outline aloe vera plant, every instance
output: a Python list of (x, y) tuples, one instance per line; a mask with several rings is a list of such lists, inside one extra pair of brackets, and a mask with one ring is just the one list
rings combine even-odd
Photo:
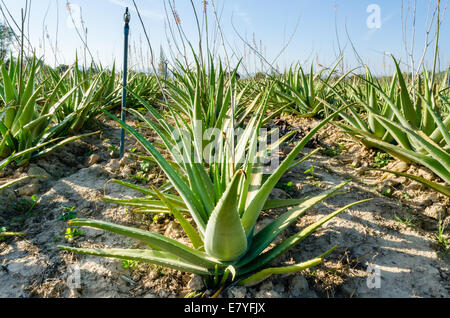
[(165, 81), (172, 109), (181, 112), (191, 119), (194, 117), (192, 105), (199, 105), (202, 109), (196, 109), (204, 115), (203, 121), (206, 127), (221, 127), (224, 118), (233, 103), (234, 105), (235, 126), (239, 126), (250, 112), (254, 111), (256, 107), (254, 102), (246, 100), (245, 95), (249, 89), (249, 85), (239, 86), (236, 75), (239, 65), (234, 68), (230, 73), (225, 72), (221, 64), (215, 66), (211, 57), (210, 67), (208, 71), (202, 67), (195, 53), (196, 69), (194, 70), (185, 67), (180, 63), (178, 66), (179, 70), (173, 70), (174, 80)]
[(332, 97), (333, 93), (329, 86), (334, 87), (340, 84), (349, 72), (341, 76), (333, 82), (332, 78), (335, 73), (336, 68), (342, 59), (342, 58), (329, 70), (329, 74), (323, 79), (321, 79), (323, 73), (329, 69), (323, 69), (314, 75), (313, 65), (311, 65), (310, 74), (306, 74), (299, 63), (295, 68), (291, 67), (285, 76), (277, 80), (277, 88), (275, 92), (279, 102), (288, 103), (290, 110), (303, 117), (311, 117), (316, 115), (321, 111), (327, 111), (327, 107), (316, 97), (329, 101)]
[[(129, 89), (148, 102), (154, 104), (158, 103), (161, 96), (160, 86), (159, 85), (156, 76), (152, 74), (136, 73), (131, 73), (129, 76), (129, 80), (127, 85)], [(140, 102), (134, 96), (130, 96), (128, 102), (127, 100), (128, 107), (133, 107), (140, 106)], [(118, 99), (115, 105), (120, 105), (120, 99)], [(121, 88), (120, 84), (118, 88)], [(118, 97), (122, 97), (119, 94)]]
[(0, 159), (6, 158), (14, 152), (13, 159), (25, 165), (31, 158), (46, 154), (74, 140), (84, 137), (84, 135), (62, 139), (64, 131), (62, 123), (52, 125), (55, 114), (61, 106), (70, 96), (76, 88), (70, 89), (64, 96), (58, 97), (56, 93), (51, 95), (38, 103), (42, 92), (43, 84), (38, 84), (38, 78), (41, 62), (34, 57), (28, 60), (28, 64), (22, 71), (20, 65), (11, 58), (8, 71), (4, 65), (1, 66), (2, 82), (0, 89), (0, 96), (4, 105), (0, 115)]
[(58, 98), (62, 99), (55, 108), (54, 113), (55, 120), (59, 126), (59, 130), (77, 134), (88, 123), (101, 113), (100, 109), (114, 102), (112, 101), (118, 98), (121, 89), (116, 82), (115, 66), (114, 65), (111, 72), (101, 69), (97, 72), (93, 72), (84, 68), (80, 68), (77, 61), (61, 77), (56, 71), (50, 71), (54, 89), (52, 93)]
[[(199, 100), (189, 101), (185, 106), (190, 108), (194, 121), (187, 121), (169, 107), (175, 127), (145, 101), (141, 101), (153, 116), (153, 121), (141, 115), (142, 119), (159, 134), (173, 160), (167, 159), (137, 131), (112, 115), (106, 112), (143, 145), (168, 178), (170, 185), (159, 189), (154, 187), (150, 189), (118, 181), (122, 185), (145, 193), (148, 197), (124, 201), (106, 200), (112, 202), (133, 206), (152, 211), (169, 211), (180, 224), (190, 241), (191, 247), (156, 233), (97, 220), (77, 219), (69, 221), (69, 225), (93, 227), (136, 239), (147, 244), (148, 249), (95, 249), (58, 246), (64, 250), (91, 255), (143, 261), (201, 275), (211, 287), (220, 287), (231, 281), (245, 285), (253, 285), (273, 274), (292, 273), (318, 264), (333, 248), (310, 261), (292, 266), (271, 268), (266, 265), (307, 237), (324, 223), (348, 208), (364, 201), (356, 202), (338, 210), (290, 237), (272, 249), (265, 251), (278, 235), (316, 204), (328, 198), (344, 187), (347, 182), (317, 195), (300, 199), (268, 200), (269, 195), (283, 174), (302, 160), (297, 158), (303, 148), (319, 129), (337, 115), (338, 110), (310, 132), (292, 151), (288, 156), (267, 178), (263, 178), (264, 159), (268, 156), (257, 147), (268, 98), (271, 93), (270, 88), (260, 100), (257, 111), (252, 114), (240, 138), (236, 139), (232, 128), (234, 120), (233, 109), (228, 109), (221, 128), (224, 133), (218, 137), (218, 148), (209, 151), (206, 143), (197, 137), (203, 132)], [(294, 207), (256, 233), (255, 228), (260, 212), (270, 208)], [(181, 128), (185, 128), (189, 137), (178, 138)], [(211, 160), (195, 160), (197, 154), (202, 154)], [(138, 112), (130, 110), (138, 116)]]
[[(355, 136), (368, 146), (380, 149), (406, 162), (413, 162), (427, 167), (448, 184), (450, 184), (450, 115), (444, 110), (448, 108), (448, 103), (442, 95), (437, 93), (430, 85), (428, 72), (424, 70), (423, 79), (419, 81), (418, 87), (413, 87), (409, 89), (404, 77), (400, 70), (398, 62), (394, 59), (396, 67), (396, 73), (388, 90), (384, 89), (368, 74), (365, 80), (367, 87), (365, 94), (357, 92), (356, 88), (351, 88), (354, 92), (353, 96), (357, 103), (361, 105), (367, 114), (363, 115), (351, 106), (348, 113), (339, 114), (348, 124), (337, 123), (343, 130)], [(343, 104), (349, 105), (348, 101), (335, 90), (336, 95), (340, 98)], [(415, 90), (416, 99), (412, 98), (412, 90)], [(335, 109), (331, 105), (327, 104), (331, 109)]]

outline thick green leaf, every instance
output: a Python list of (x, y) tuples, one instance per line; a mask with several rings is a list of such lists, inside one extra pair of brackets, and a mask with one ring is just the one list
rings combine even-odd
[(153, 190), (160, 199), (167, 207), (180, 224), (183, 229), (189, 238), (194, 248), (198, 249), (203, 246), (203, 241), (195, 229), (185, 218), (176, 206), (172, 204), (168, 198), (155, 187), (152, 187)]
[(286, 229), (301, 216), (305, 214), (310, 209), (315, 205), (330, 197), (339, 190), (346, 186), (351, 181), (347, 181), (329, 190), (323, 192), (315, 196), (303, 199), (298, 206), (289, 210), (273, 221), (261, 230), (254, 236), (250, 250), (239, 263), (239, 266), (243, 266), (249, 263), (261, 253), (265, 248), (271, 244), (280, 233)]
[[(248, 273), (256, 270), (260, 268), (266, 264), (272, 261), (282, 254), (298, 244), (324, 224), (339, 214), (343, 212), (349, 208), (355, 205), (360, 204), (371, 200), (373, 199), (364, 200), (352, 203), (330, 214), (300, 231), (287, 239), (275, 247), (264, 253), (260, 255), (245, 266), (239, 268), (239, 272), (242, 274)], [(243, 263), (247, 262), (243, 259)]]
[(410, 174), (394, 171), (393, 170), (377, 169), (372, 168), (368, 170), (375, 170), (393, 174), (399, 176), (408, 178), (423, 184), (424, 185), (429, 187), (449, 197), (450, 197), (450, 187), (439, 184), (435, 182), (433, 182), (424, 178)]
[(19, 178), (9, 182), (2, 185), (0, 185), (0, 191), (4, 191), (3, 190), (12, 186), (23, 181), (33, 178), (47, 178), (44, 176), (24, 176), (26, 177)]
[(209, 219), (206, 230), (205, 239), (205, 249), (208, 254), (213, 256), (222, 261), (233, 261), (239, 258), (247, 249), (247, 238), (241, 223), (236, 199), (238, 187), (242, 175), (242, 171), (236, 173), (232, 181), (219, 201)]
[(121, 126), (123, 128), (133, 135), (147, 150), (154, 157), (158, 164), (184, 200), (201, 234), (204, 234), (206, 226), (207, 215), (203, 207), (187, 184), (182, 180), (178, 173), (166, 160), (153, 145), (146, 140), (143, 136), (134, 129), (107, 111), (103, 110), (103, 112), (113, 119), (117, 121)]
[(301, 142), (296, 146), (264, 184), (259, 191), (242, 216), (242, 223), (247, 235), (251, 232), (255, 225), (259, 215), (269, 195), (279, 180), (290, 167), (294, 160), (309, 141), (318, 131), (342, 111), (349, 106), (345, 106), (335, 112), (311, 130), (309, 134), (303, 138)]
[(211, 275), (212, 272), (205, 267), (190, 263), (183, 260), (168, 252), (152, 250), (132, 249), (98, 249), (76, 248), (64, 246), (58, 246), (58, 248), (72, 252), (82, 253), (81, 254), (130, 260), (145, 262), (186, 272), (202, 275)]
[(102, 221), (82, 219), (74, 219), (69, 221), (69, 225), (74, 226), (85, 226), (100, 229), (139, 240), (166, 251), (191, 263), (209, 268), (213, 268), (217, 265), (222, 266), (221, 262), (203, 252), (201, 252), (186, 246), (179, 242), (159, 234), (143, 230)]

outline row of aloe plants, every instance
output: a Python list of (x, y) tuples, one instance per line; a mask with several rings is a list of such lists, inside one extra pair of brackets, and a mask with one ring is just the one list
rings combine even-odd
[[(49, 67), (36, 57), (24, 58), (23, 61), (10, 57), (8, 63), (2, 63), (1, 67), (0, 90), (0, 159), (6, 160), (8, 156), (13, 155), (13, 159), (20, 164), (26, 164), (33, 158), (45, 155), (72, 141), (91, 135), (80, 133), (86, 127), (92, 127), (91, 123), (101, 114), (102, 109), (113, 109), (120, 105), (122, 88), (114, 67), (110, 71), (97, 66), (88, 69), (79, 66), (77, 61), (65, 71), (56, 70)], [(145, 97), (157, 95), (159, 90), (154, 76), (130, 72), (130, 87)]]
[(311, 63), (310, 71), (307, 75), (300, 64), (290, 67), (285, 74), (275, 79), (277, 88), (274, 95), (276, 99), (273, 104), (279, 105), (288, 104), (287, 110), (301, 117), (313, 117), (319, 115), (327, 114), (327, 108), (322, 100), (333, 101), (334, 97), (333, 89), (341, 84), (352, 70), (338, 76), (336, 70), (343, 58), (342, 56), (330, 69), (326, 68), (321, 68), (318, 72), (314, 73), (314, 65)]
[[(82, 133), (101, 113), (101, 109), (113, 109), (120, 105), (122, 88), (114, 65), (111, 71), (104, 69), (100, 66), (94, 66), (88, 69), (79, 66), (77, 59), (72, 66), (54, 69), (44, 64), (42, 60), (35, 57), (20, 57), (16, 59), (11, 56), (7, 61), (2, 61), (0, 68), (1, 72), (0, 81), (0, 171), (14, 161), (17, 165), (27, 165), (31, 159), (50, 154), (61, 147), (71, 142), (97, 133), (98, 132)], [(130, 86), (145, 97), (157, 95), (158, 89), (155, 85), (156, 81), (154, 76), (130, 72)], [(9, 188), (35, 177), (30, 175), (12, 180), (0, 185), (0, 193)], [(1, 233), (0, 237), (11, 236), (23, 233)], [(135, 105), (132, 100), (128, 105)]]
[[(450, 112), (448, 77), (443, 76), (441, 81), (431, 86), (430, 73), (426, 69), (415, 83), (409, 83), (402, 73), (398, 62), (394, 59), (396, 72), (390, 81), (383, 81), (373, 77), (367, 68), (365, 76), (357, 76), (354, 83), (334, 87), (330, 87), (336, 98), (340, 100), (340, 104), (349, 106), (348, 111), (339, 114), (345, 122), (334, 123), (339, 127), (356, 138), (370, 148), (376, 148), (384, 151), (399, 159), (409, 163), (415, 163), (426, 167), (432, 171), (448, 185), (450, 185)], [(449, 186), (442, 186), (414, 176), (409, 176), (445, 194), (450, 196)], [(324, 100), (325, 105), (334, 111), (336, 107)]]
[[(374, 77), (366, 66), (365, 76), (354, 74), (348, 76), (353, 70), (338, 75), (337, 68), (342, 59), (330, 68), (322, 68), (314, 74), (313, 65), (307, 74), (299, 64), (290, 68), (283, 74), (252, 81), (252, 89), (260, 89), (275, 82), (274, 94), (270, 98), (271, 110), (275, 113), (285, 111), (301, 117), (322, 117), (344, 105), (348, 106), (348, 110), (339, 114), (343, 121), (335, 122), (336, 125), (370, 148), (376, 148), (388, 153), (401, 160), (418, 164), (427, 167), (446, 183), (450, 185), (449, 154), (450, 150), (449, 137), (450, 120), (449, 77), (448, 72), (434, 76), (425, 69), (413, 84), (402, 73), (398, 62), (393, 58), (396, 71), (391, 79)], [(450, 197), (450, 187), (420, 177), (392, 171), (398, 174), (418, 181)]]

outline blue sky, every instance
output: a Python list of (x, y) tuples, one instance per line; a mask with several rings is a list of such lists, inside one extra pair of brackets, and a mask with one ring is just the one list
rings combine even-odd
[[(262, 43), (262, 53), (271, 61), (277, 56), (283, 45), (292, 34), (298, 21), (298, 28), (289, 46), (276, 62), (280, 70), (292, 63), (299, 61), (308, 65), (313, 62), (328, 66), (334, 62), (338, 53), (338, 48), (335, 25), (335, 7), (337, 16), (337, 28), (341, 46), (345, 48), (345, 62), (350, 68), (358, 63), (348, 39), (346, 29), (361, 58), (378, 74), (391, 74), (392, 66), (388, 57), (384, 57), (383, 53), (391, 53), (406, 61), (404, 45), (402, 37), (401, 10), (402, 0), (278, 0), (215, 0), (215, 5), (221, 16), (224, 35), (237, 54), (243, 55), (245, 45), (238, 37), (232, 26), (231, 21), (241, 35), (251, 42), (255, 39), (258, 46)], [(83, 57), (82, 44), (73, 26), (66, 5), (67, 0), (31, 0), (30, 39), (39, 54), (45, 54), (46, 62), (50, 64), (72, 63), (78, 50), (78, 56)], [(132, 0), (71, 0), (73, 11), (79, 6), (82, 10), (83, 19), (88, 30), (88, 45), (95, 59), (105, 65), (111, 65), (114, 59), (120, 67), (122, 58), (123, 32), (122, 16), (125, 6), (133, 7)], [(165, 15), (163, 0), (136, 0), (146, 26), (157, 59), (160, 45), (168, 52), (165, 29)], [(142, 61), (148, 56), (147, 45), (136, 13), (132, 10), (131, 33), (131, 65), (136, 68), (148, 67), (148, 63)], [(181, 19), (181, 25), (193, 45), (197, 45), (198, 39), (193, 11), (189, 0), (175, 0), (176, 10)], [(417, 0), (417, 13), (415, 47), (416, 64), (420, 58), (424, 43), (426, 22), (428, 10), (428, 0)], [(450, 64), (450, 44), (447, 40), (450, 36), (450, 25), (445, 15), (441, 30), (440, 64), (443, 70)], [(381, 10), (381, 27), (377, 29), (369, 29), (366, 22), (370, 14), (366, 10), (370, 4), (377, 4)], [(2, 0), (14, 17), (19, 21), (20, 9), (25, 6), (25, 0)], [(251, 54), (243, 61), (250, 72), (259, 71), (262, 63)], [(431, 65), (433, 48), (431, 47), (426, 58), (427, 65)], [(194, 0), (201, 18), (202, 8), (201, 0)], [(214, 20), (210, 0), (208, 6), (210, 22)], [(56, 60), (54, 54), (56, 38), (58, 39), (58, 52)], [(411, 42), (411, 30), (407, 31), (408, 46)], [(443, 10), (448, 4), (449, 0), (443, 0), (441, 5)], [(413, 0), (404, 0), (405, 10)], [(56, 35), (58, 19), (58, 38)], [(263, 64), (263, 68), (267, 70), (267, 65)], [(250, 52), (247, 46), (246, 53)]]

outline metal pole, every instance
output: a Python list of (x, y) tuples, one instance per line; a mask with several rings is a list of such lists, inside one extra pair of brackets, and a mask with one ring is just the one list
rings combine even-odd
[(164, 60), (164, 78), (165, 82), (164, 84), (164, 88), (166, 88), (166, 83), (168, 75), (168, 61), (166, 60)]
[[(129, 11), (127, 6), (124, 16), (125, 27), (124, 28), (124, 54), (123, 77), (123, 85), (122, 96), (121, 119), (124, 123), (126, 119), (125, 113), (126, 105), (126, 88), (127, 84), (128, 60), (128, 46), (129, 28), (130, 16)], [(124, 153), (125, 137), (125, 131), (122, 127), (121, 131), (120, 150), (120, 158), (122, 158)]]

